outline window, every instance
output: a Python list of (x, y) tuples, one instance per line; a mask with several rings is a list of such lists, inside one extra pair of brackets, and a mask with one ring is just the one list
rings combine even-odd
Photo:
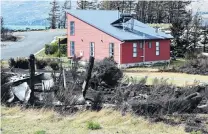
[(133, 43), (133, 57), (137, 57), (137, 43)]
[(70, 41), (70, 56), (74, 56), (75, 54), (75, 45), (74, 41)]
[(114, 43), (110, 43), (109, 46), (109, 56), (112, 57), (114, 56)]
[(143, 46), (143, 42), (140, 42), (140, 47), (142, 50)]
[(94, 42), (90, 42), (90, 56), (93, 56), (94, 58), (94, 52), (95, 48), (94, 50), (95, 45), (94, 47)]
[(152, 42), (150, 42), (152, 41), (148, 42), (148, 47), (151, 48), (152, 48)]
[(156, 55), (159, 55), (160, 53), (160, 46), (159, 42), (156, 42)]
[(74, 21), (70, 21), (70, 35), (74, 35), (75, 33), (75, 26)]

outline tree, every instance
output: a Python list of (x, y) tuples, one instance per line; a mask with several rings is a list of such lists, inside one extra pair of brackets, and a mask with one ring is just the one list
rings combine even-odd
[(90, 1), (84, 0), (78, 0), (77, 3), (77, 9), (97, 9), (97, 0)]
[(201, 20), (200, 16), (196, 13), (193, 18), (192, 23), (191, 34), (191, 39), (190, 37), (191, 41), (190, 47), (189, 45), (191, 51), (193, 52), (196, 48), (198, 45), (199, 40), (200, 42), (201, 27)]
[(204, 52), (208, 52), (208, 24), (205, 24), (204, 28), (203, 29), (203, 37), (201, 41), (201, 44), (203, 44), (203, 50)]
[(3, 22), (3, 18), (4, 17), (0, 16), (1, 20), (1, 31), (3, 29), (4, 21)]
[(66, 23), (67, 15), (65, 10), (70, 9), (71, 9), (71, 0), (67, 0), (63, 3), (65, 4), (62, 6), (62, 11), (63, 15), (61, 19), (61, 24), (65, 29), (66, 27)]
[(56, 28), (58, 24), (59, 22), (60, 24), (59, 20), (60, 16), (59, 18), (60, 15), (59, 10), (60, 12), (59, 7), (59, 6), (56, 0), (52, 0), (54, 1), (50, 2), (51, 6), (52, 6), (49, 14), (49, 18), (48, 19), (50, 23), (50, 27), (53, 29), (57, 29)]
[(99, 4), (99, 9), (104, 10), (118, 10), (119, 7), (119, 11), (122, 13), (131, 13), (129, 12), (133, 11), (134, 7), (134, 1), (126, 1), (122, 0), (124, 1), (100, 1)]
[(170, 7), (174, 8), (168, 11), (172, 18), (168, 17), (167, 21), (170, 21), (172, 25), (170, 29), (171, 29), (171, 33), (174, 38), (172, 42), (172, 46), (174, 53), (177, 53), (177, 56), (182, 57), (180, 56), (184, 56), (184, 55), (187, 51), (188, 46), (190, 45), (189, 41), (190, 29), (190, 23), (192, 19), (192, 15), (191, 11), (187, 11), (186, 8), (187, 5), (191, 3), (190, 2), (184, 1), (175, 1), (171, 3), (172, 4), (167, 6), (172, 6)]

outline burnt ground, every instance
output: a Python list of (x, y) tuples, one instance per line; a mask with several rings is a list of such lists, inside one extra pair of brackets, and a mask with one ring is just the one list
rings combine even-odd
[[(207, 104), (208, 94), (208, 85), (198, 86), (190, 87), (192, 86), (182, 87), (178, 87), (171, 85), (160, 79), (154, 81), (152, 85), (146, 85), (146, 78), (134, 83), (128, 82), (130, 81), (121, 82), (122, 74), (117, 68), (113, 67), (107, 71), (99, 70), (94, 70), (91, 78), (89, 82), (89, 86), (85, 96), (84, 100), (81, 98), (82, 94), (82, 86), (85, 79), (85, 72), (78, 72), (74, 73), (70, 71), (65, 71), (66, 83), (66, 89), (63, 88), (63, 76), (61, 75), (55, 78), (55, 86), (50, 89), (54, 92), (44, 92), (43, 95), (45, 99), (40, 103), (35, 104), (35, 107), (51, 107), (63, 114), (71, 114), (81, 109), (99, 110), (108, 105), (112, 108), (117, 110), (121, 110), (123, 116), (127, 112), (131, 112), (139, 116), (142, 116), (148, 119), (152, 122), (163, 122), (167, 124), (174, 125), (185, 125), (186, 132), (198, 131), (198, 130), (204, 134), (208, 134), (208, 108)], [(63, 105), (50, 105), (53, 100), (60, 101)], [(36, 90), (41, 89), (41, 83), (35, 85)], [(29, 104), (26, 106), (35, 108)], [(109, 75), (112, 74), (110, 70), (112, 70), (114, 75)], [(38, 99), (39, 92), (36, 93)]]

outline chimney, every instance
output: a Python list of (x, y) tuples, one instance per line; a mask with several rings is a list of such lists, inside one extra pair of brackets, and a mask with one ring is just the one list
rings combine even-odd
[(133, 31), (134, 27), (134, 20), (132, 16), (131, 21), (131, 31)]
[(157, 25), (155, 28), (155, 32), (158, 33), (159, 27)]
[(120, 18), (119, 11), (119, 7), (117, 7), (118, 11), (118, 20)]

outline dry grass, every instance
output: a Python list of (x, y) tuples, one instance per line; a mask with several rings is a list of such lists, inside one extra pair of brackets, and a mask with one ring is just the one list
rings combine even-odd
[(138, 79), (145, 78), (143, 77), (148, 76), (147, 83), (148, 84), (152, 84), (152, 83), (155, 77), (156, 78), (162, 78), (167, 79), (167, 82), (170, 83), (174, 84), (178, 86), (185, 86), (190, 84), (194, 84), (194, 81), (199, 81), (201, 83), (208, 83), (208, 76), (200, 75), (194, 75), (182, 73), (178, 73), (164, 72), (138, 72), (134, 73), (124, 73), (128, 76), (130, 76), (134, 77)]
[[(183, 126), (172, 126), (166, 125), (162, 123), (155, 123), (153, 124), (144, 119), (140, 117), (136, 117), (130, 114), (125, 115), (127, 116), (122, 116), (119, 112), (108, 109), (101, 110), (100, 112), (94, 112), (88, 111), (80, 112), (72, 116), (62, 116), (51, 110), (41, 109), (36, 110), (32, 109), (22, 110), (18, 107), (8, 108), (1, 105), (1, 112), (2, 110), (1, 119), (2, 123), (1, 128), (4, 134), (33, 134), (39, 131), (44, 131), (48, 134), (90, 134), (112, 134), (116, 133), (131, 134), (185, 134)], [(91, 130), (87, 128), (87, 122), (92, 121), (99, 123), (101, 125), (101, 129), (95, 130)]]
[[(134, 72), (138, 71), (151, 72), (158, 72), (161, 68), (165, 68), (163, 67), (168, 65), (163, 64), (165, 65), (162, 64), (160, 65), (155, 65), (148, 67), (135, 67), (124, 69), (127, 71), (136, 71)], [(169, 68), (176, 67), (184, 65), (185, 61), (186, 63), (185, 59), (182, 59), (180, 58), (174, 61), (171, 61), (170, 66), (169, 64)]]

